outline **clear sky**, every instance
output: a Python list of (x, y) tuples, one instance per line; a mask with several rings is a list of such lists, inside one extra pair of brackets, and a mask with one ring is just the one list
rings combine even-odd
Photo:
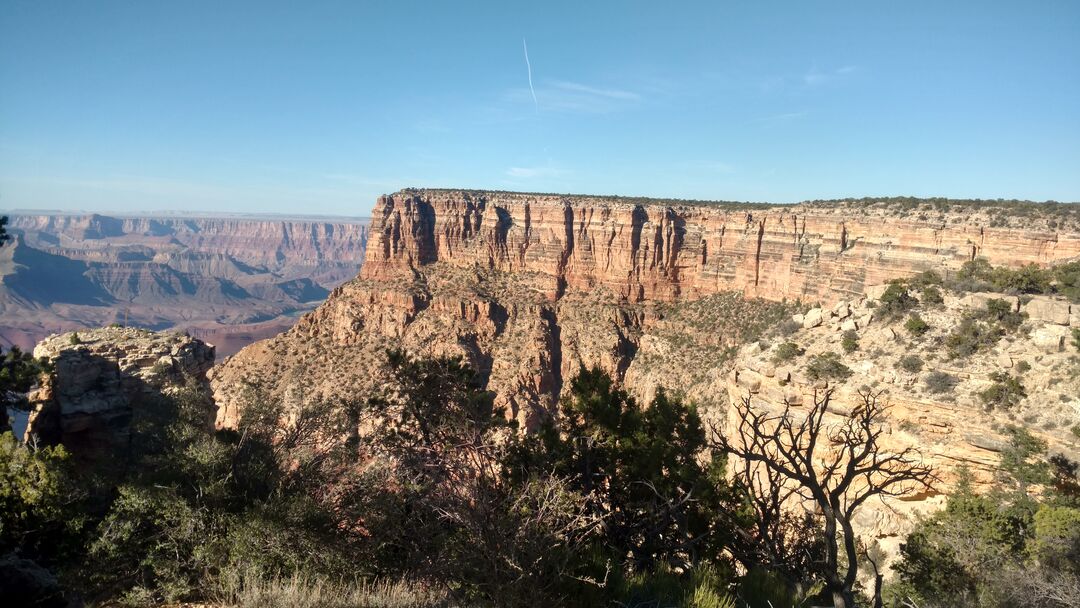
[(784, 202), (818, 198), (894, 195), (1080, 200), (1080, 1), (963, 1), (551, 2), (260, 2), (3, 0), (0, 4), (0, 209), (199, 210), (364, 215), (377, 196), (409, 185)]

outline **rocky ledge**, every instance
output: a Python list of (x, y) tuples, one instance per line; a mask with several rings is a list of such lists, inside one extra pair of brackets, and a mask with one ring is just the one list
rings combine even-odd
[(52, 371), (29, 397), (32, 409), (26, 431), (26, 438), (33, 436), (46, 443), (61, 443), (78, 455), (88, 456), (126, 445), (133, 410), (153, 396), (174, 391), (190, 382), (205, 384), (207, 373), (214, 364), (215, 351), (213, 346), (181, 333), (157, 332), (133, 328), (110, 327), (100, 329), (51, 335), (36, 346), (34, 356), (46, 358), (51, 364)]

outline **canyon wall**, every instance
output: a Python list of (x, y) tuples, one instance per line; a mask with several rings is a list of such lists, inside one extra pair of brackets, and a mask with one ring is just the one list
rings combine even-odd
[(933, 268), (946, 275), (977, 255), (999, 265), (1048, 264), (1080, 257), (1080, 231), (1071, 215), (1066, 226), (1054, 217), (995, 218), (985, 210), (903, 212), (869, 205), (856, 208), (811, 204), (788, 207), (726, 204), (704, 205), (627, 199), (439, 190), (408, 190), (380, 198), (373, 214), (368, 247), (360, 277), (336, 289), (324, 304), (281, 336), (252, 345), (215, 370), (215, 387), (224, 425), (241, 406), (238, 386), (252, 383), (275, 395), (338, 398), (357, 394), (378, 382), (387, 347), (402, 347), (415, 353), (461, 355), (483, 374), (503, 405), (528, 426), (551, 410), (566, 383), (582, 365), (603, 367), (645, 397), (662, 384), (705, 402), (724, 404), (726, 350), (747, 338), (746, 328), (773, 319), (772, 312), (759, 314), (730, 298), (733, 291), (753, 300), (828, 303), (861, 297), (867, 288)]
[[(841, 332), (853, 331), (862, 346), (842, 356), (854, 374), (837, 388), (835, 409), (842, 414), (863, 386), (874, 386), (894, 405), (887, 424), (886, 449), (918, 444), (947, 485), (961, 464), (974, 470), (979, 484), (991, 480), (1007, 438), (1002, 429), (1018, 420), (1016, 411), (988, 414), (976, 395), (990, 384), (989, 374), (1026, 363), (1031, 397), (1018, 410), (1052, 449), (1080, 459), (1080, 446), (1070, 430), (1080, 421), (1080, 388), (1065, 337), (1080, 320), (1068, 302), (1035, 299), (1026, 326), (991, 351), (965, 361), (944, 361), (942, 341), (974, 305), (949, 292), (943, 306), (920, 311), (934, 328), (923, 341), (913, 345), (900, 320), (874, 320), (874, 305), (886, 282), (931, 269), (946, 277), (977, 256), (1002, 266), (1045, 265), (1080, 259), (1080, 227), (1074, 214), (1016, 214), (993, 205), (955, 210), (925, 206), (909, 211), (871, 205), (810, 204), (787, 207), (683, 203), (503, 193), (408, 190), (380, 198), (374, 212), (366, 258), (359, 276), (334, 290), (325, 303), (282, 334), (247, 347), (210, 371), (220, 426), (232, 426), (250, 398), (267, 398), (287, 402), (360, 399), (386, 380), (387, 348), (424, 356), (461, 356), (480, 373), (497, 402), (527, 430), (551, 413), (581, 367), (600, 366), (637, 397), (649, 400), (660, 386), (693, 401), (712, 424), (724, 425), (731, 400), (752, 398), (755, 407), (781, 411), (786, 400), (797, 410), (830, 383), (806, 379), (810, 355), (839, 350)], [(945, 487), (867, 507), (860, 515), (860, 529), (891, 552), (910, 527), (914, 513), (931, 511), (943, 505)], [(955, 395), (924, 391), (925, 375), (939, 368), (959, 378)], [(808, 349), (805, 358), (781, 366), (772, 362), (776, 346), (792, 339)], [(926, 360), (922, 374), (898, 371), (898, 359), (916, 352)]]
[(1080, 256), (1080, 231), (1064, 232), (1033, 222), (1031, 227), (990, 227), (966, 215), (946, 214), (925, 220), (811, 205), (787, 207), (647, 203), (590, 197), (444, 191), (407, 191), (380, 198), (375, 210), (363, 276), (376, 280), (436, 262), (542, 275), (552, 299), (567, 289), (585, 291), (601, 287), (631, 301), (692, 299), (732, 289), (753, 297), (830, 302), (863, 294), (864, 288), (931, 268), (945, 273), (978, 256), (996, 265), (1047, 264)]

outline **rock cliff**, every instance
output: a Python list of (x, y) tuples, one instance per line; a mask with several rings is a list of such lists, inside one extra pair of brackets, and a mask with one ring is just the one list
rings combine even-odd
[(206, 375), (214, 363), (214, 347), (194, 338), (178, 333), (161, 333), (129, 328), (105, 328), (50, 336), (34, 348), (34, 356), (47, 358), (53, 370), (29, 397), (32, 409), (26, 430), (26, 437), (35, 436), (47, 443), (62, 443), (79, 457), (118, 453), (126, 447), (129, 436), (129, 425), (135, 408), (162, 392), (167, 393), (192, 382), (206, 384)]
[(1058, 216), (1001, 217), (995, 208), (906, 210), (872, 205), (809, 204), (787, 207), (761, 205), (701, 204), (611, 198), (432, 190), (408, 190), (378, 199), (361, 276), (334, 290), (327, 302), (282, 335), (246, 348), (213, 371), (213, 384), (220, 409), (219, 422), (227, 425), (241, 406), (241, 387), (253, 384), (284, 398), (340, 397), (358, 394), (378, 381), (386, 347), (402, 347), (418, 353), (461, 355), (480, 370), (511, 414), (530, 426), (553, 407), (566, 382), (583, 365), (599, 365), (645, 397), (659, 385), (675, 388), (705, 404), (725, 402), (725, 369), (732, 349), (790, 314), (780, 302), (833, 302), (860, 297), (870, 287), (932, 268), (946, 275), (977, 255), (997, 264), (1050, 263), (1080, 256), (1080, 229), (1073, 214), (1064, 225)]
[(687, 204), (586, 197), (447, 191), (407, 191), (380, 198), (375, 210), (363, 277), (383, 280), (439, 261), (460, 268), (477, 267), (509, 272), (537, 273), (538, 285), (549, 298), (559, 298), (566, 290), (585, 291), (601, 288), (630, 301), (689, 300), (724, 291), (739, 291), (750, 297), (830, 302), (862, 294), (866, 287), (928, 269), (951, 270), (978, 256), (996, 265), (1045, 264), (1080, 256), (1080, 230), (1050, 229), (1050, 221), (996, 222), (965, 212), (910, 213), (883, 208), (804, 204), (790, 207), (728, 204)]

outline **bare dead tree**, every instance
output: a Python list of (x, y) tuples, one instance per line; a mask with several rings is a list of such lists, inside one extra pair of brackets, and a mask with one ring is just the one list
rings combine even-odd
[[(786, 403), (779, 414), (754, 409), (749, 395), (734, 406), (738, 420), (728, 435), (713, 429), (713, 440), (721, 450), (741, 460), (743, 465), (739, 473), (759, 514), (777, 517), (778, 506), (796, 497), (812, 502), (822, 517), (825, 562), (822, 574), (836, 608), (851, 608), (854, 604), (853, 588), (858, 572), (858, 544), (852, 521), (859, 508), (873, 497), (896, 497), (931, 488), (936, 479), (931, 468), (923, 464), (921, 453), (912, 446), (892, 454), (881, 447), (880, 440), (884, 431), (881, 418), (889, 406), (881, 398), (883, 392), (860, 391), (861, 403), (835, 424), (826, 424), (825, 418), (832, 396), (832, 389), (814, 394), (813, 403), (803, 412)], [(761, 522), (760, 528), (780, 532), (775, 523)], [(782, 550), (781, 539), (764, 539)]]

